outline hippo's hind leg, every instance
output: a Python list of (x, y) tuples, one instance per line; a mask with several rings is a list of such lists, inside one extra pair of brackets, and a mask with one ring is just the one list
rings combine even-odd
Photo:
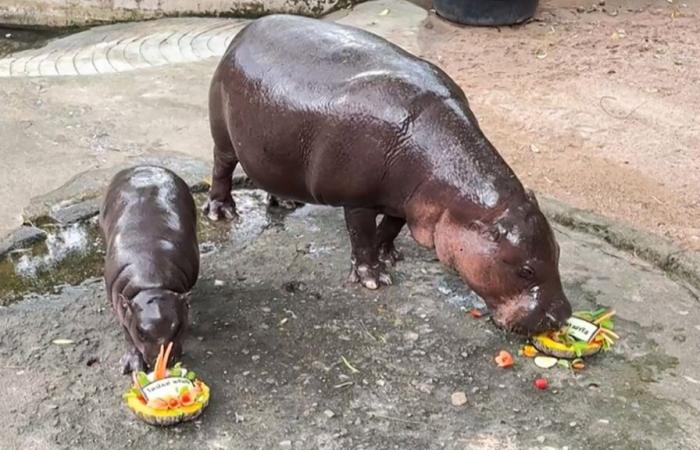
[(379, 260), (387, 264), (394, 265), (403, 258), (402, 254), (395, 248), (394, 241), (407, 221), (402, 218), (385, 215), (382, 220), (377, 229), (377, 240)]
[(214, 164), (212, 178), (212, 184), (209, 195), (209, 199), (203, 209), (204, 214), (212, 221), (217, 221), (223, 218), (230, 220), (237, 218), (235, 204), (231, 194), (233, 178), (233, 173), (238, 162), (235, 152), (231, 146), (223, 147), (215, 144), (214, 149)]
[(289, 210), (293, 210), (298, 208), (304, 206), (304, 203), (299, 201), (281, 198), (276, 196), (272, 194), (268, 194), (268, 206), (272, 208), (279, 208)]
[(361, 283), (365, 288), (376, 289), (382, 284), (388, 285), (392, 284), (392, 280), (386, 269), (385, 265), (378, 258), (377, 233), (376, 218), (377, 212), (372, 209), (346, 207), (344, 210), (346, 223), (350, 238), (352, 250), (352, 267), (348, 281)]

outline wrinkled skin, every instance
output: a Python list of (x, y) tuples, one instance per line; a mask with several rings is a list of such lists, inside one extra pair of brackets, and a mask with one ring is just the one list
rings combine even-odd
[(187, 184), (173, 173), (163, 168), (148, 166), (141, 166), (122, 171), (115, 176), (107, 191), (100, 215), (100, 224), (107, 248), (105, 260), (105, 280), (108, 297), (116, 315), (125, 332), (128, 349), (121, 362), (124, 373), (152, 368), (161, 347), (173, 341), (170, 362), (177, 361), (182, 353), (182, 344), (188, 324), (190, 303), (190, 291), (197, 280), (199, 268), (199, 256), (196, 232), (196, 209)]
[[(371, 289), (393, 283), (387, 267), (402, 259), (393, 242), (406, 223), (418, 244), (435, 249), (441, 261), (457, 270), (470, 287), (483, 296), (501, 326), (526, 335), (557, 327), (571, 314), (570, 306), (563, 292), (558, 271), (558, 248), (551, 230), (532, 195), (527, 193), (508, 165), (482, 133), (461, 89), (440, 69), (367, 32), (327, 22), (291, 16), (269, 16), (251, 23), (235, 37), (215, 72), (210, 89), (210, 123), (214, 144), (213, 182), (205, 212), (212, 221), (236, 216), (231, 190), (232, 171), (239, 163), (256, 185), (283, 199), (343, 207), (352, 250), (350, 280)], [(384, 216), (377, 226), (377, 215)]]

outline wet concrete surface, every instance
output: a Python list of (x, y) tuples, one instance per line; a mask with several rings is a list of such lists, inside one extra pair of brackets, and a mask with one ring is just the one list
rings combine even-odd
[[(464, 312), (480, 302), (453, 274), (447, 273), (430, 252), (418, 247), (404, 234), (398, 243), (407, 258), (394, 269), (396, 285), (374, 292), (344, 284), (349, 268), (349, 247), (340, 209), (310, 206), (291, 212), (266, 209), (263, 191), (235, 191), (242, 218), (240, 223), (201, 224), (203, 258), (201, 277), (194, 291), (192, 330), (186, 344), (185, 361), (211, 385), (214, 399), (199, 421), (170, 429), (157, 429), (138, 422), (124, 407), (119, 398), (130, 381), (119, 373), (118, 360), (125, 348), (122, 334), (108, 307), (100, 277), (44, 294), (27, 294), (22, 300), (0, 310), (0, 373), (6, 405), (0, 412), (6, 431), (0, 449), (82, 448), (340, 448), (405, 449), (446, 448), (698, 449), (699, 363), (691, 349), (700, 348), (700, 315), (696, 293), (642, 262), (584, 234), (558, 227), (557, 235), (562, 248), (562, 274), (567, 294), (577, 309), (611, 306), (620, 312), (616, 330), (623, 338), (610, 352), (592, 358), (583, 372), (575, 374), (565, 369), (538, 370), (530, 360), (518, 358), (513, 369), (498, 369), (492, 359), (501, 348), (516, 353), (523, 340), (498, 330), (486, 319), (474, 319)], [(465, 407), (452, 406), (450, 395), (463, 390), (469, 399)], [(552, 385), (548, 391), (536, 390), (531, 383), (544, 375)], [(74, 340), (72, 346), (51, 344), (57, 338)], [(354, 372), (342, 362), (343, 356), (359, 371)]]

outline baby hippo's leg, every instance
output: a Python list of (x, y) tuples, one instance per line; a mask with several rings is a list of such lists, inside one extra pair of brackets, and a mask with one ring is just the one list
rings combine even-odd
[(146, 365), (141, 354), (132, 343), (131, 338), (127, 330), (125, 330), (128, 347), (129, 348), (120, 360), (120, 364), (122, 367), (122, 373), (127, 375), (135, 371), (142, 371), (146, 369)]
[(209, 200), (203, 209), (204, 214), (212, 221), (217, 221), (223, 218), (230, 220), (237, 218), (234, 201), (231, 194), (232, 186), (233, 173), (238, 161), (233, 148), (222, 149), (215, 145), (214, 148), (214, 164), (212, 178), (212, 184), (209, 196)]
[(385, 267), (384, 263), (380, 262), (378, 258), (377, 235), (376, 218), (377, 214), (376, 210), (361, 208), (349, 208), (344, 208), (347, 228), (349, 232), (352, 250), (352, 266), (349, 278), (350, 282), (360, 282), (365, 288), (376, 289), (382, 284), (388, 285), (392, 284), (392, 280)]
[(402, 254), (395, 248), (394, 241), (407, 221), (404, 220), (406, 219), (385, 215), (382, 220), (377, 229), (377, 241), (379, 256), (379, 260), (387, 264), (394, 265), (403, 258)]

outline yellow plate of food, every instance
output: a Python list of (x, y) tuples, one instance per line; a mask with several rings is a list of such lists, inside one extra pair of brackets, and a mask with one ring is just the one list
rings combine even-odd
[(602, 350), (608, 350), (619, 336), (613, 332), (614, 325), (613, 318), (615, 311), (603, 309), (593, 311), (580, 311), (575, 313), (560, 330), (545, 333), (532, 337), (532, 345), (542, 353), (560, 358), (580, 358), (593, 355)]
[(167, 362), (172, 346), (171, 342), (166, 350), (162, 348), (152, 373), (139, 372), (132, 372), (133, 384), (123, 396), (127, 406), (135, 415), (145, 422), (152, 425), (167, 426), (193, 420), (199, 416), (209, 403), (210, 393), (209, 387), (203, 382), (197, 378), (195, 372), (185, 369), (179, 362), (167, 370)]

